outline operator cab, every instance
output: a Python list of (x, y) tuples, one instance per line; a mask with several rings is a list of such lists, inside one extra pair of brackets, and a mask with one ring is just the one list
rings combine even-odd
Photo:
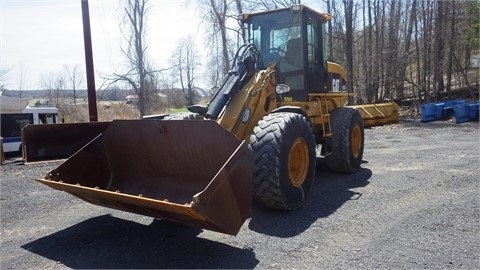
[(308, 92), (327, 92), (332, 91), (331, 78), (327, 71), (328, 51), (326, 45), (326, 23), (332, 18), (330, 14), (317, 12), (303, 5), (293, 5), (289, 8), (241, 15), (248, 28), (248, 43), (254, 44), (260, 52), (265, 66), (275, 63), (278, 71), (279, 83), (288, 85), (291, 91), (283, 95), (284, 101), (308, 101)]

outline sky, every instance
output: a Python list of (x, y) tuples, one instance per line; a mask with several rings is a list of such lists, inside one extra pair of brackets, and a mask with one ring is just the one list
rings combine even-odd
[[(25, 75), (23, 81), (24, 89), (41, 89), (41, 75), (56, 74), (61, 73), (66, 65), (73, 68), (77, 64), (85, 72), (85, 65), (81, 0), (0, 0), (0, 68), (8, 69), (7, 80), (1, 83), (8, 89), (18, 89), (21, 79), (21, 69)], [(148, 18), (148, 53), (155, 66), (160, 68), (169, 66), (168, 62), (178, 40), (190, 34), (197, 37), (197, 47), (203, 45), (203, 31), (195, 5), (186, 6), (177, 0), (151, 0), (152, 5)], [(91, 28), (94, 65), (96, 73), (110, 74), (122, 69), (125, 59), (120, 50), (120, 46), (126, 43), (120, 32), (120, 22), (123, 16), (122, 9), (118, 0), (89, 0), (90, 24)], [(96, 78), (97, 89), (101, 83), (100, 79)]]
[[(72, 69), (77, 64), (85, 73), (85, 65), (81, 0), (0, 0), (0, 69), (9, 71), (0, 83), (4, 85), (6, 89), (17, 90), (23, 84), (22, 90), (31, 90), (42, 89), (41, 80), (42, 75), (46, 76), (63, 73), (65, 64)], [(204, 27), (198, 13), (197, 0), (190, 0), (188, 7), (183, 0), (150, 0), (151, 8), (148, 15), (148, 32), (147, 41), (149, 58), (157, 69), (165, 68), (170, 66), (169, 61), (178, 40), (189, 35), (196, 37), (196, 46), (201, 57), (205, 57), (205, 36)], [(123, 16), (121, 1), (117, 0), (89, 0), (90, 23), (92, 35), (93, 58), (96, 77), (95, 81), (97, 90), (103, 81), (97, 74), (110, 74), (121, 71), (125, 63), (125, 58), (121, 53), (120, 47), (125, 44), (125, 39), (121, 36), (120, 23)], [(210, 88), (200, 80), (199, 87)], [(22, 81), (20, 73), (24, 74)], [(84, 79), (84, 89), (87, 81)], [(301, 1), (308, 5), (307, 1)]]

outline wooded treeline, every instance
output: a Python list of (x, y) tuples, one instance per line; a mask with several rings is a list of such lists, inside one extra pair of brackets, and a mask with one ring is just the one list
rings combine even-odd
[[(349, 92), (357, 93), (355, 103), (369, 103), (390, 100), (414, 100), (418, 102), (429, 102), (445, 98), (455, 98), (453, 90), (463, 89), (469, 98), (478, 98), (480, 55), (479, 45), (480, 27), (480, 1), (407, 0), (323, 0), (317, 2), (326, 8), (318, 11), (331, 13), (334, 17), (328, 24), (330, 56), (330, 60), (340, 63), (347, 71), (349, 79), (347, 87)], [(215, 72), (225, 71), (235, 51), (226, 52), (225, 46), (233, 41), (225, 38), (224, 29), (228, 29), (226, 22), (228, 18), (240, 13), (285, 7), (295, 3), (303, 3), (307, 1), (283, 0), (270, 1), (256, 0), (201, 0), (206, 10), (205, 18), (212, 23), (208, 39), (210, 47), (219, 49), (210, 51), (212, 58), (224, 68), (217, 68)]]
[[(415, 98), (424, 102), (436, 101), (442, 97), (454, 98), (452, 90), (461, 88), (469, 90), (470, 98), (478, 98), (479, 70), (480, 1), (435, 1), (395, 0), (391, 1), (377, 0), (353, 1), (327, 1), (328, 12), (336, 15), (331, 27), (332, 58), (343, 64), (347, 69), (352, 84), (348, 90), (358, 93), (357, 101), (368, 103), (389, 100), (399, 100)], [(344, 20), (346, 25), (341, 25)]]
[[(321, 12), (330, 12), (334, 17), (328, 24), (328, 42), (330, 60), (339, 63), (346, 69), (348, 76), (347, 91), (357, 94), (353, 100), (356, 104), (381, 102), (392, 100), (413, 105), (458, 97), (477, 99), (480, 79), (480, 1), (476, 0), (453, 1), (433, 0), (184, 0), (185, 8), (195, 8), (205, 30), (203, 47), (198, 48), (193, 35), (179, 40), (168, 67), (154, 67), (149, 56), (147, 33), (149, 11), (155, 8), (155, 0), (118, 0), (123, 7), (121, 17), (121, 32), (125, 40), (119, 47), (125, 58), (125, 67), (114, 74), (104, 74), (101, 89), (126, 88), (116, 83), (122, 83), (138, 97), (138, 111), (140, 116), (157, 112), (166, 106), (180, 107), (197, 103), (202, 95), (198, 90), (198, 82), (202, 81), (209, 88), (215, 89), (220, 86), (225, 75), (231, 69), (230, 65), (238, 47), (246, 40), (245, 31), (237, 21), (238, 14), (288, 7), (294, 4), (305, 4)], [(66, 66), (61, 74), (42, 74), (42, 86), (53, 94), (49, 98), (57, 104), (61, 98), (60, 94), (68, 91), (76, 105), (76, 93), (83, 79), (78, 68)], [(1, 84), (9, 70), (0, 66), (0, 90), (4, 90)], [(205, 51), (208, 59), (200, 61), (197, 51)], [(20, 72), (19, 91), (23, 88), (24, 72)], [(168, 106), (162, 103), (158, 96), (166, 96)]]
[[(478, 98), (480, 55), (479, 45), (480, 27), (480, 2), (476, 0), (457, 1), (429, 0), (324, 0), (319, 2), (324, 6), (326, 11), (332, 14), (334, 18), (328, 24), (330, 60), (340, 63), (348, 72), (348, 91), (356, 94), (355, 103), (369, 103), (390, 100), (412, 100), (424, 103), (438, 100), (442, 98), (454, 98), (453, 89), (464, 89), (470, 98)], [(236, 5), (231, 7), (237, 12), (252, 10), (279, 8), (302, 2), (293, 0), (289, 1), (235, 0)], [(208, 0), (212, 11), (216, 3), (229, 4), (226, 0)], [(224, 57), (224, 61), (231, 60)]]

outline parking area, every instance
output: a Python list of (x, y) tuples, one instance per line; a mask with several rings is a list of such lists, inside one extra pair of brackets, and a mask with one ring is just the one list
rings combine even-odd
[(45, 187), (34, 180), (59, 165), (58, 161), (24, 165), (19, 158), (8, 158), (0, 170), (0, 208), (1, 212), (0, 251), (0, 269), (127, 268), (232, 268), (305, 269), (337, 268), (350, 269), (419, 269), (478, 269), (480, 262), (480, 195), (479, 190), (480, 168), (480, 138), (478, 121), (457, 124), (452, 121), (440, 121), (428, 123), (405, 119), (398, 124), (373, 128), (365, 130), (365, 151), (362, 169), (354, 174), (336, 174), (326, 170), (322, 159), (318, 159), (316, 180), (306, 204), (300, 210), (289, 212), (272, 210), (253, 204), (250, 216), (236, 237), (182, 226), (168, 222), (88, 204), (68, 194)]

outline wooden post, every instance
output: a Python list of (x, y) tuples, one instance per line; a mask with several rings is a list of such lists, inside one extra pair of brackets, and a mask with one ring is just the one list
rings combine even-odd
[(85, 58), (86, 66), (87, 88), (88, 98), (89, 118), (90, 122), (98, 122), (98, 117), (96, 103), (96, 94), (94, 74), (93, 55), (92, 47), (90, 26), (89, 13), (88, 0), (81, 0), (82, 8), (83, 29), (84, 35)]

